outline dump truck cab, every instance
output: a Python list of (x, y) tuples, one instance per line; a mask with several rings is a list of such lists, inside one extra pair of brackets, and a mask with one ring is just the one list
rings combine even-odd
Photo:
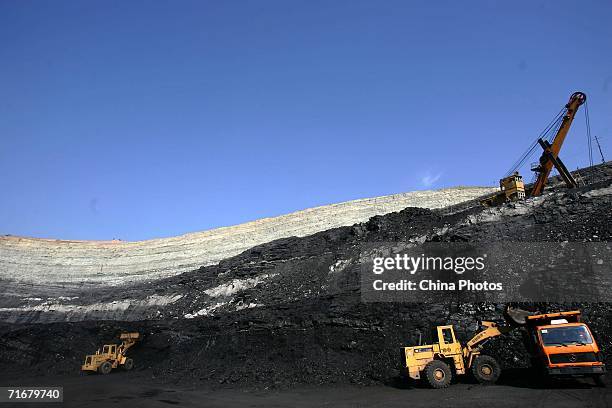
[(580, 321), (582, 316), (579, 311), (564, 312), (527, 316), (527, 326), (533, 345), (532, 353), (546, 373), (552, 376), (590, 376), (599, 379), (606, 371), (602, 353), (588, 325)]

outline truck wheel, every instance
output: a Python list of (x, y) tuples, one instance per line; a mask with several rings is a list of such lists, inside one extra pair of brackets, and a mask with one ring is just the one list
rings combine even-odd
[(472, 371), (473, 375), (478, 382), (486, 385), (495, 383), (499, 377), (501, 372), (501, 368), (497, 361), (493, 357), (482, 355), (475, 359), (472, 365)]
[(105, 375), (110, 373), (112, 369), (112, 365), (110, 362), (106, 361), (103, 363), (102, 363), (98, 369), (98, 372)]
[(448, 387), (452, 379), (452, 373), (449, 365), (439, 360), (433, 360), (427, 364), (424, 370), (426, 379), (430, 386), (437, 389), (442, 388)]
[(131, 358), (127, 358), (124, 363), (123, 365), (123, 369), (128, 371), (132, 369), (134, 365), (134, 363), (132, 359)]
[(603, 377), (605, 377), (601, 374), (597, 375), (594, 375), (593, 378), (595, 385), (597, 385), (599, 387), (606, 387), (606, 385), (603, 380)]

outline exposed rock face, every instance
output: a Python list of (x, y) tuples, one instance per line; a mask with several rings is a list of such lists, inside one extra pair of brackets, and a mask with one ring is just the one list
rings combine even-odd
[(304, 236), (329, 229), (366, 221), (372, 216), (390, 213), (407, 207), (440, 208), (456, 204), (489, 193), (495, 189), (484, 187), (472, 187), (412, 192), (353, 201), (313, 208), (273, 218), (267, 218), (243, 224), (175, 237), (135, 242), (109, 241), (70, 241), (37, 239), (16, 237), (0, 237), (0, 281), (5, 280), (27, 285), (69, 288), (92, 284), (112, 285), (130, 282), (146, 281), (175, 275), (204, 266), (213, 264), (240, 253), (248, 248), (278, 239), (294, 236)]
[(513, 241), (522, 242), (607, 241), (611, 238), (610, 224), (602, 221), (602, 214), (611, 214), (609, 180), (570, 192), (566, 188), (549, 189), (547, 195), (499, 207), (484, 209), (475, 199), (453, 206), (452, 212), (448, 207), (436, 210), (413, 208), (371, 218), (368, 222), (323, 231), (304, 237), (289, 237), (253, 247), (213, 265), (204, 266), (173, 276), (124, 283), (120, 288), (95, 280), (79, 287), (55, 285), (41, 278), (42, 283), (9, 282), (0, 303), (0, 320), (12, 322), (41, 322), (99, 320), (134, 320), (168, 318), (190, 319), (240, 311), (321, 296), (339, 291), (352, 293), (359, 288), (359, 248), (369, 243), (402, 241), (435, 242), (467, 241), (472, 242)]
[[(453, 324), (460, 339), (466, 341), (478, 330), (478, 320), (500, 320), (503, 305), (488, 303), (461, 303), (449, 298), (427, 303), (364, 303), (360, 295), (359, 244), (367, 243), (384, 246), (394, 241), (441, 242), (538, 241), (573, 242), (612, 241), (612, 192), (609, 179), (577, 189), (548, 189), (546, 196), (490, 209), (469, 205), (452, 213), (415, 208), (372, 218), (368, 222), (324, 231), (301, 238), (286, 238), (254, 247), (219, 263), (167, 278), (89, 292), (84, 290), (74, 299), (51, 298), (45, 306), (33, 298), (27, 309), (16, 303), (16, 309), (0, 312), (1, 320), (17, 322), (58, 322), (49, 324), (0, 324), (0, 364), (16, 377), (37, 374), (74, 373), (85, 354), (93, 351), (98, 343), (112, 341), (121, 330), (137, 330), (146, 336), (132, 354), (143, 373), (166, 381), (225, 384), (291, 385), (295, 383), (317, 383), (348, 382), (355, 383), (392, 382), (397, 375), (398, 346), (418, 343), (421, 332), (427, 342), (429, 329), (437, 324)], [(609, 303), (537, 306), (543, 311), (553, 311), (570, 307), (582, 310), (607, 359), (612, 349), (612, 308)], [(488, 342), (486, 353), (497, 357), (505, 368), (523, 366), (528, 363), (519, 330), (508, 337)]]
[[(145, 335), (143, 342), (132, 352), (139, 370), (166, 381), (226, 384), (274, 384), (349, 382), (357, 383), (390, 382), (396, 377), (398, 346), (418, 343), (420, 333), (426, 335), (435, 324), (453, 324), (460, 339), (468, 340), (478, 328), (478, 320), (500, 320), (503, 305), (486, 302), (472, 303), (446, 298), (427, 303), (367, 303), (361, 300), (359, 246), (366, 243), (382, 246), (395, 242), (542, 242), (612, 242), (612, 165), (608, 163), (592, 173), (581, 171), (588, 185), (577, 189), (549, 188), (544, 196), (485, 210), (473, 202), (461, 204), (451, 211), (412, 208), (372, 218), (366, 222), (327, 230), (299, 238), (291, 237), (256, 246), (215, 264), (149, 282), (141, 281), (116, 287), (81, 288), (73, 295), (30, 294), (29, 299), (9, 294), (0, 299), (0, 348), (0, 364), (17, 377), (32, 374), (73, 373), (85, 354), (92, 351), (98, 343), (111, 341), (122, 330), (137, 330)], [(582, 310), (608, 360), (612, 349), (612, 308), (609, 303), (584, 303), (569, 305), (539, 304), (540, 311), (553, 311), (570, 307)], [(527, 365), (527, 356), (517, 330), (510, 337), (488, 343), (486, 352), (498, 358), (506, 368)]]

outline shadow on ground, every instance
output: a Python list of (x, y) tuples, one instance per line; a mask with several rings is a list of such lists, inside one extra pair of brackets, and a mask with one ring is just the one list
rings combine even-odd
[[(496, 385), (520, 388), (526, 388), (538, 390), (582, 389), (602, 388), (593, 381), (593, 379), (587, 377), (553, 378), (538, 374), (536, 370), (529, 368), (512, 368), (503, 370), (503, 371)], [(401, 375), (397, 375), (385, 383), (386, 386), (397, 389), (427, 389), (430, 387), (423, 381), (416, 381)], [(470, 374), (464, 376), (454, 377), (453, 384), (463, 384), (473, 386), (481, 386)]]

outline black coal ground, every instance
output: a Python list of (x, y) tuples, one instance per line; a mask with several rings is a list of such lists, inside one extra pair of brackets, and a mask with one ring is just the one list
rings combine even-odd
[[(235, 407), (367, 407), (464, 407), (493, 406), (501, 408), (514, 408), (518, 406), (530, 406), (562, 408), (573, 407), (609, 407), (612, 402), (609, 380), (607, 388), (594, 387), (593, 382), (570, 380), (546, 384), (523, 369), (505, 371), (500, 378), (497, 385), (485, 387), (466, 382), (454, 384), (450, 388), (439, 390), (428, 389), (419, 384), (405, 384), (362, 386), (346, 384), (333, 384), (322, 386), (301, 385), (283, 389), (239, 389), (230, 386), (210, 387), (195, 386), (188, 384), (168, 384), (148, 376), (146, 371), (134, 373), (119, 372), (106, 376), (82, 376), (68, 375), (64, 376), (30, 377), (26, 380), (14, 379), (0, 380), (5, 385), (63, 386), (64, 399), (62, 404), (49, 404), (49, 406), (76, 407), (89, 407), (128, 406), (134, 408), (166, 407), (170, 406), (222, 408)], [(19, 403), (11, 405), (16, 407), (41, 406), (41, 403), (29, 404)]]
[[(593, 173), (600, 177), (587, 187), (551, 195), (526, 215), (502, 216), (496, 221), (484, 223), (464, 221), (483, 212), (481, 207), (466, 205), (453, 214), (414, 208), (373, 218), (366, 223), (330, 230), (302, 238), (289, 238), (262, 245), (215, 265), (156, 282), (127, 288), (119, 296), (177, 293), (184, 294), (180, 301), (160, 311), (156, 320), (146, 316), (129, 316), (132, 321), (94, 321), (39, 324), (1, 324), (0, 329), (0, 363), (4, 376), (15, 378), (49, 375), (75, 375), (85, 354), (93, 352), (102, 342), (112, 342), (122, 330), (136, 330), (144, 334), (144, 341), (132, 351), (138, 374), (170, 384), (205, 384), (217, 387), (294, 387), (305, 384), (395, 384), (398, 380), (399, 346), (417, 343), (419, 333), (426, 334), (436, 324), (454, 324), (461, 339), (465, 340), (478, 329), (478, 320), (499, 320), (504, 305), (485, 303), (472, 304), (444, 301), (428, 304), (362, 303), (359, 291), (359, 265), (350, 263), (338, 273), (330, 273), (330, 267), (341, 261), (355, 258), (362, 243), (413, 240), (425, 236), (428, 241), (446, 242), (513, 241), (572, 241), (583, 242), (612, 240), (612, 204), (607, 195), (587, 196), (588, 191), (609, 186), (612, 179), (609, 164)], [(262, 274), (277, 274), (278, 278), (242, 292), (229, 304), (222, 305), (211, 315), (185, 320), (184, 315), (198, 310), (211, 301), (201, 291), (231, 278), (242, 279)], [(537, 305), (540, 310), (580, 308), (595, 332), (608, 362), (612, 348), (612, 308), (607, 304), (575, 304), (571, 305)], [(498, 358), (505, 368), (528, 366), (520, 330), (507, 337), (487, 344), (487, 352)], [(257, 307), (235, 310), (237, 305), (262, 304)]]

